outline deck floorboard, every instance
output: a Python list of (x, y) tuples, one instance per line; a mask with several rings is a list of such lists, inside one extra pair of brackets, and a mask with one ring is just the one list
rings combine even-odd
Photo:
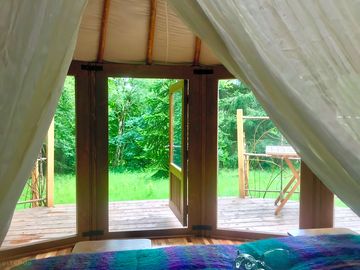
[[(299, 209), (298, 202), (293, 201), (289, 201), (277, 217), (274, 214), (275, 208), (273, 199), (242, 199), (234, 197), (218, 198), (218, 228), (230, 230), (244, 230), (275, 233), (285, 233), (298, 228), (298, 221)], [(76, 209), (75, 205), (58, 205), (52, 208), (42, 207), (19, 210), (15, 212), (10, 228), (1, 248), (7, 248), (74, 235), (76, 232)], [(152, 200), (150, 201), (133, 201), (113, 202), (109, 203), (110, 221), (109, 227), (110, 231), (119, 231), (174, 228), (180, 228), (181, 225), (171, 211), (166, 200)], [(360, 218), (349, 209), (336, 207), (335, 212), (335, 226), (349, 228), (360, 233)]]

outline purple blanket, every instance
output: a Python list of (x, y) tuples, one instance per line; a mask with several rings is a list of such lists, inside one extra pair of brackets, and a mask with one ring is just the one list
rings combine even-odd
[(136, 269), (234, 269), (234, 261), (237, 256), (237, 250), (241, 253), (251, 254), (255, 259), (266, 261), (267, 269), (279, 270), (338, 269), (360, 269), (360, 236), (350, 235), (325, 235), (313, 237), (295, 237), (277, 238), (252, 242), (241, 245), (219, 245), (197, 246), (182, 246), (143, 250), (123, 251), (92, 254), (75, 254), (30, 261), (14, 269), (125, 269), (129, 270)]

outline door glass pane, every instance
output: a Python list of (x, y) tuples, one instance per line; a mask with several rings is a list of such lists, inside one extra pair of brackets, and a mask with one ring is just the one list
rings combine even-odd
[(67, 76), (55, 114), (54, 120), (54, 124), (49, 130), (47, 138), (39, 151), (32, 170), (29, 174), (25, 187), (18, 202), (9, 230), (0, 248), (11, 248), (36, 243), (42, 241), (48, 241), (65, 237), (76, 235), (76, 174), (75, 105), (75, 78), (72, 76)]
[(173, 93), (172, 98), (173, 96), (172, 104), (173, 108), (172, 123), (173, 140), (172, 141), (173, 156), (172, 163), (173, 163), (179, 167), (182, 168), (182, 92), (178, 91), (178, 92)]

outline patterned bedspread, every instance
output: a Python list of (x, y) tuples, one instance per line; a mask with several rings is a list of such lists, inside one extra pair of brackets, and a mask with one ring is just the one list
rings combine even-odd
[[(137, 269), (234, 269), (234, 261), (237, 255), (238, 250), (242, 253), (250, 254), (256, 259), (261, 259), (265, 258), (266, 264), (273, 270), (298, 270), (319, 269), (323, 270), (330, 269), (360, 269), (360, 235), (324, 235), (313, 237), (293, 237), (277, 238), (252, 242), (241, 245), (218, 245), (196, 246), (182, 246), (143, 250), (123, 251), (92, 254), (75, 254), (30, 261), (14, 269), (126, 269), (128, 270)], [(281, 254), (276, 251), (287, 251)], [(270, 250), (276, 250), (273, 252), (267, 252)]]

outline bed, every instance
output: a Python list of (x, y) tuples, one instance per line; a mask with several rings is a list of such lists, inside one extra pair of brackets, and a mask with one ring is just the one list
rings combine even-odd
[[(153, 249), (124, 251), (89, 254), (74, 254), (38, 260), (29, 261), (15, 268), (16, 270), (25, 269), (125, 269), (129, 270), (137, 269), (249, 269), (296, 270), (321, 269), (360, 269), (360, 235), (345, 234), (343, 235), (325, 235), (276, 238), (252, 242), (240, 245), (217, 245), (195, 246), (179, 246)], [(246, 263), (248, 268), (244, 267)]]

